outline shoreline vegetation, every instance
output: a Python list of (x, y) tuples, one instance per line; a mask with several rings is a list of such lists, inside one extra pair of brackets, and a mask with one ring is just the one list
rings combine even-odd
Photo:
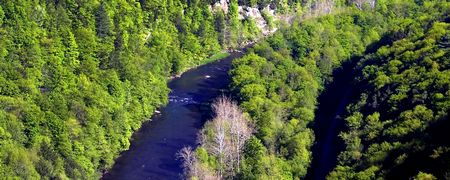
[(184, 73), (190, 70), (195, 69), (198, 67), (212, 62), (226, 58), (231, 55), (230, 54), (228, 51), (222, 51), (220, 52), (215, 54), (201, 61), (197, 64), (189, 68), (185, 69), (178, 74), (175, 75), (171, 75), (169, 78), (169, 80), (174, 80), (172, 79), (178, 78)]
[[(114, 0), (106, 1), (98, 0), (82, 1), (64, 0), (52, 1), (0, 0), (0, 176), (13, 179), (97, 179), (112, 166), (119, 155), (130, 147), (130, 137), (159, 107), (168, 103), (168, 81), (192, 68), (229, 56), (232, 52), (227, 50), (249, 45), (245, 56), (232, 62), (230, 91), (235, 102), (222, 96), (213, 105), (217, 117), (207, 123), (202, 133), (202, 146), (196, 149), (184, 148), (178, 155), (185, 160), (186, 178), (247, 179), (304, 179), (311, 171), (311, 163), (319, 160), (313, 156), (312, 146), (323, 140), (319, 128), (312, 130), (317, 121), (318, 97), (333, 80), (335, 72), (350, 61), (357, 63), (352, 81), (355, 86), (348, 101), (341, 104), (346, 107), (342, 117), (332, 118), (345, 126), (338, 135), (343, 144), (343, 151), (333, 159), (337, 160), (332, 171), (320, 175), (332, 179), (382, 179), (387, 178), (450, 179), (450, 145), (445, 138), (449, 136), (450, 88), (449, 72), (450, 4), (447, 0), (198, 0), (144, 0), (136, 1)], [(233, 127), (237, 124), (243, 129)]]
[(226, 12), (220, 3), (205, 1), (147, 1), (131, 2), (119, 0), (103, 1), (98, 0), (86, 1), (60, 1), (0, 1), (0, 169), (0, 175), (11, 178), (32, 179), (46, 178), (67, 179), (92, 179), (99, 178), (103, 172), (111, 167), (119, 153), (129, 148), (131, 135), (154, 113), (156, 108), (167, 103), (169, 90), (167, 86), (168, 77), (185, 70), (210, 56), (217, 59), (223, 56), (212, 56), (223, 49), (234, 48), (243, 42), (251, 41), (262, 34), (250, 16), (240, 16), (239, 6), (248, 6), (235, 0), (226, 3)]

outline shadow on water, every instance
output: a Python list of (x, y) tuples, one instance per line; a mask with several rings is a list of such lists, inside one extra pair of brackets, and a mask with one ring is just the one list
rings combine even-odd
[(228, 95), (227, 88), (230, 82), (228, 71), (231, 67), (232, 60), (242, 56), (243, 52), (233, 52), (226, 58), (188, 71), (178, 78), (171, 81), (168, 86), (172, 90), (169, 96), (169, 102), (167, 106), (161, 109), (161, 113), (153, 116), (151, 121), (144, 123), (140, 129), (133, 134), (130, 149), (122, 153), (115, 163), (111, 170), (101, 178), (104, 179), (180, 179), (182, 171), (180, 163), (176, 158), (176, 152), (183, 147), (188, 146), (196, 147), (197, 134), (204, 124), (207, 119), (210, 119), (211, 115), (210, 103), (218, 96), (224, 94)]

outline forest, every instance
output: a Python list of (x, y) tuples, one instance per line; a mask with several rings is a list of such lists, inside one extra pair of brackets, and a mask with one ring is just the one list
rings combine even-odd
[(156, 107), (166, 104), (169, 90), (166, 85), (169, 76), (179, 74), (187, 69), (204, 63), (205, 59), (218, 53), (223, 49), (235, 46), (260, 36), (251, 19), (237, 19), (237, 1), (232, 1), (229, 12), (224, 13), (220, 8), (210, 9), (210, 1), (152, 0), (131, 1), (119, 0), (108, 1), (90, 0), (75, 1), (71, 0), (48, 1), (39, 0), (0, 0), (0, 176), (24, 179), (64, 179), (68, 178), (83, 179), (97, 178), (114, 163), (116, 157), (130, 146), (130, 137), (153, 113)]
[(312, 159), (311, 147), (315, 141), (313, 129), (314, 121), (318, 95), (327, 90), (326, 85), (333, 81), (333, 71), (340, 68), (343, 63), (356, 60), (358, 65), (354, 70), (354, 83), (355, 91), (352, 96), (351, 104), (346, 105), (348, 114), (345, 118), (346, 129), (339, 135), (345, 145), (345, 150), (338, 156), (338, 165), (327, 178), (332, 179), (373, 179), (427, 178), (448, 179), (450, 174), (449, 143), (444, 137), (448, 137), (449, 87), (449, 3), (445, 1), (378, 1), (375, 7), (365, 6), (361, 8), (357, 6), (342, 8), (337, 12), (310, 19), (300, 19), (291, 26), (280, 30), (272, 36), (254, 46), (246, 56), (233, 62), (232, 86), (244, 111), (249, 114), (251, 123), (256, 127), (255, 138), (250, 140), (243, 149), (244, 153), (240, 171), (236, 177), (244, 179), (300, 179), (305, 177)]
[[(407, 36), (378, 49), (374, 53), (364, 56), (357, 67), (356, 85), (359, 87), (356, 100), (347, 107), (348, 114), (345, 118), (347, 129), (339, 135), (345, 142), (346, 148), (339, 156), (340, 165), (333, 171), (330, 177), (334, 179), (352, 179), (356, 176), (369, 178), (380, 177), (392, 178), (413, 177), (418, 171), (430, 173), (440, 179), (448, 179), (450, 174), (450, 154), (449, 143), (445, 138), (450, 130), (448, 122), (450, 76), (449, 65), (450, 59), (449, 42), (450, 24), (445, 22), (438, 21), (428, 24), (410, 23), (406, 26)], [(416, 28), (425, 25), (424, 29)], [(396, 38), (391, 36), (391, 40)]]
[[(343, 149), (336, 158), (338, 162), (326, 179), (450, 179), (449, 117), (450, 107), (450, 3), (446, 0), (225, 0), (142, 0), (138, 1), (120, 0), (57, 0), (0, 0), (0, 176), (14, 179), (97, 179), (112, 166), (119, 155), (130, 147), (130, 137), (158, 108), (168, 103), (168, 82), (171, 77), (220, 57), (228, 49), (239, 49), (251, 44), (244, 57), (234, 60), (230, 72), (232, 97), (219, 97), (212, 105), (214, 115), (199, 134), (199, 147), (187, 147), (180, 150), (177, 157), (183, 160), (184, 177), (188, 179), (304, 179), (309, 172), (314, 152), (311, 147), (317, 142), (314, 128), (320, 96), (334, 80), (334, 72), (341, 69), (343, 64), (351, 62), (357, 65), (351, 69), (353, 91), (347, 104), (339, 136)], [(261, 11), (261, 18), (241, 14), (244, 8)]]

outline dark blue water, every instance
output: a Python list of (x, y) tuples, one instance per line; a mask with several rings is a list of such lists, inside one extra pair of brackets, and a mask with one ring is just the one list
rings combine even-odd
[(150, 122), (143, 124), (142, 128), (133, 135), (131, 145), (129, 150), (122, 153), (111, 170), (104, 175), (103, 179), (125, 179), (129, 180), (138, 179), (180, 179), (182, 171), (180, 163), (176, 158), (176, 152), (185, 146), (197, 146), (196, 140), (197, 134), (211, 114), (210, 104), (218, 95), (227, 94), (227, 88), (230, 82), (228, 71), (231, 67), (231, 63), (232, 59), (242, 56), (241, 52), (233, 52), (229, 57), (191, 70), (185, 73), (180, 77), (173, 80), (168, 84), (171, 90), (169, 102), (167, 106), (161, 109), (161, 113), (153, 116)]

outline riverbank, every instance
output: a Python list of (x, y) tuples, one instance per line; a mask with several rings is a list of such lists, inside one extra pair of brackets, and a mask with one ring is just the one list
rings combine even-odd
[(179, 161), (175, 157), (176, 152), (184, 146), (188, 146), (197, 147), (197, 134), (205, 122), (211, 115), (210, 102), (219, 95), (226, 94), (230, 78), (228, 74), (233, 59), (241, 57), (243, 52), (230, 52), (230, 55), (225, 58), (188, 70), (179, 77), (171, 80), (168, 85), (171, 90), (169, 97), (169, 103), (164, 107), (160, 108), (160, 112), (152, 116), (151, 120), (144, 123), (140, 129), (134, 133), (131, 139), (131, 145), (128, 151), (123, 152), (109, 172), (105, 173), (102, 179), (146, 179), (150, 178), (159, 179), (179, 179), (182, 172)]
[(175, 75), (171, 75), (169, 78), (169, 80), (174, 80), (172, 79), (177, 78), (179, 77), (184, 73), (192, 69), (194, 69), (200, 66), (213, 62), (218, 60), (223, 59), (229, 56), (231, 54), (227, 51), (223, 50), (201, 61), (197, 64), (193, 66), (189, 67), (185, 69), (181, 72), (180, 73)]

